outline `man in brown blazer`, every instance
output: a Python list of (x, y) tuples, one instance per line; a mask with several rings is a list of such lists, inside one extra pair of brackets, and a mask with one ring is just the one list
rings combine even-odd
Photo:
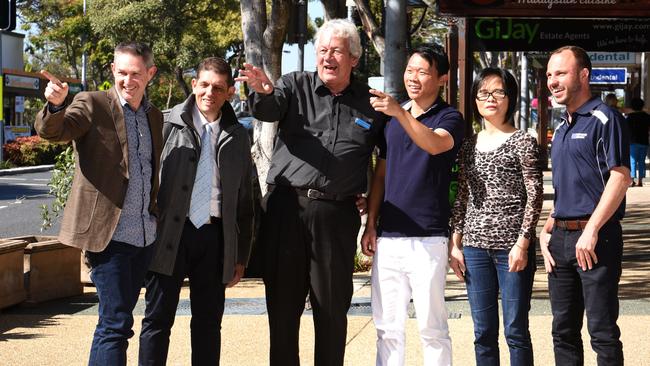
[(50, 80), (45, 91), (46, 105), (36, 118), (35, 127), (40, 136), (51, 141), (73, 141), (76, 163), (74, 180), (66, 206), (59, 236), (61, 243), (83, 249), (91, 267), (91, 278), (95, 284), (99, 300), (99, 318), (90, 352), (89, 365), (126, 365), (126, 353), (129, 338), (133, 336), (133, 320), (132, 311), (137, 301), (153, 251), (152, 245), (156, 235), (156, 200), (162, 143), (162, 115), (144, 96), (146, 86), (156, 72), (150, 47), (141, 43), (121, 43), (115, 49), (111, 66), (116, 85), (108, 91), (81, 92), (71, 101), (67, 100), (69, 86), (46, 72), (42, 72)]

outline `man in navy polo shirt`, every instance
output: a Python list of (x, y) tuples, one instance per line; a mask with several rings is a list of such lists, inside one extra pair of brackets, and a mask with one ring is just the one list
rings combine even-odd
[(541, 247), (548, 276), (550, 298), (553, 316), (552, 332), (556, 365), (584, 365), (581, 331), (585, 309), (592, 348), (596, 352), (598, 365), (623, 365), (623, 355), (617, 318), (619, 313), (618, 284), (621, 275), (622, 235), (620, 220), (624, 217), (626, 191), (631, 179), (629, 167), (629, 138), (621, 114), (607, 106), (598, 98), (592, 97), (589, 86), (591, 63), (585, 50), (574, 46), (566, 46), (552, 52), (547, 67), (548, 88), (557, 102), (566, 106), (567, 113), (553, 135), (551, 156), (553, 168), (554, 207), (545, 224), (540, 236)]
[(449, 220), (450, 216), (449, 189), (453, 165), (464, 134), (464, 122), (460, 113), (439, 98), (440, 87), (446, 82), (449, 65), (447, 56), (441, 46), (434, 45), (419, 47), (413, 51), (404, 74), (404, 81), (410, 100), (401, 107), (392, 97), (373, 89), (371, 103), (375, 109), (393, 117), (386, 127), (387, 155), (386, 160), (378, 159), (369, 198), (369, 213), (361, 247), (365, 255), (374, 256), (372, 274), (372, 300), (373, 318), (378, 335), (376, 365), (404, 365), (404, 334), (407, 309), (411, 296), (416, 310), (421, 339), (423, 346), (424, 365), (451, 365), (451, 342), (448, 331), (444, 294), (448, 257)]

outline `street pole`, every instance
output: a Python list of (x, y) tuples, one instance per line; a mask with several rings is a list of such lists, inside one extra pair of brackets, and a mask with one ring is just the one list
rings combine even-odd
[(521, 51), (520, 66), (520, 104), (519, 125), (520, 129), (527, 132), (528, 122), (528, 105), (529, 107), (528, 98), (529, 95), (528, 90), (528, 62), (526, 54)]
[(403, 81), (403, 71), (406, 67), (407, 59), (406, 40), (407, 36), (407, 27), (406, 0), (386, 0), (386, 27), (391, 29), (386, 32), (385, 41), (386, 47), (384, 61), (385, 59), (384, 77), (385, 75), (385, 92), (400, 101), (405, 99), (406, 93)]
[(298, 34), (299, 60), (299, 71), (304, 71), (304, 47), (306, 38), (307, 30), (307, 4), (306, 0), (299, 0), (297, 4), (298, 28)]
[(3, 89), (4, 85), (3, 62), (2, 39), (4, 31), (0, 31), (0, 164), (4, 161), (3, 155), (4, 135), (4, 93)]
[[(82, 90), (85, 91), (87, 90), (86, 71), (87, 63), (87, 55), (85, 47), (86, 41), (86, 34), (84, 33), (81, 38), (83, 50), (82, 57), (82, 74), (81, 76)], [(83, 0), (83, 16), (85, 20), (86, 14), (86, 0)]]

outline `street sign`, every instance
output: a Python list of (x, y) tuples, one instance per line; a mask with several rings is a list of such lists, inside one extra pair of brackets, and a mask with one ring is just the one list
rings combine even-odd
[(637, 61), (636, 52), (588, 52), (589, 57), (591, 61), (592, 65), (611, 65), (615, 66), (628, 65), (633, 65), (638, 63)]
[(590, 82), (592, 84), (627, 84), (627, 68), (593, 68), (591, 73)]
[(23, 96), (15, 96), (15, 112), (18, 113), (24, 113), (25, 109), (25, 97)]
[(38, 90), (40, 89), (40, 79), (32, 77), (16, 75), (9, 74), (5, 74), (5, 86), (10, 87), (23, 89)]

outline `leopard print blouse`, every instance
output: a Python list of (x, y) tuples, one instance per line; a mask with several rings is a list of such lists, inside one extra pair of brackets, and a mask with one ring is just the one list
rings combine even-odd
[(541, 211), (543, 200), (543, 177), (541, 169), (539, 148), (535, 139), (521, 130), (517, 130), (504, 143), (494, 150), (483, 152), (476, 149), (477, 135), (464, 141), (459, 153), (459, 162), (460, 166), (457, 198), (454, 205), (451, 221), (453, 232), (463, 234), (462, 245), (488, 249), (511, 249), (520, 235), (529, 239), (535, 236), (535, 230)]

